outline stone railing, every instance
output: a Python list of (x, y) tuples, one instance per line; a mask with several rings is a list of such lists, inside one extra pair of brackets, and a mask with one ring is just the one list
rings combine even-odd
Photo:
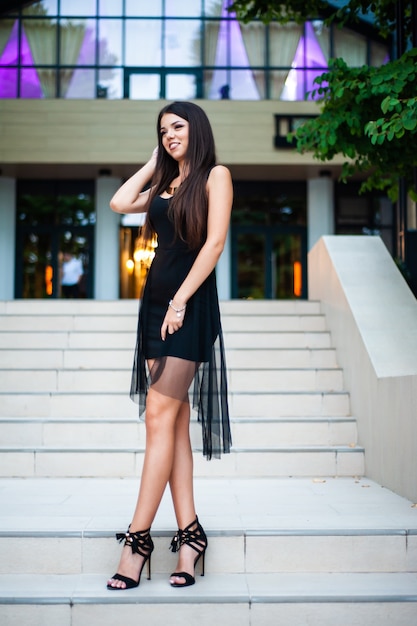
[(351, 395), (352, 414), (357, 418), (360, 444), (365, 447), (366, 475), (399, 494), (417, 502), (417, 301), (407, 285), (380, 237), (326, 236), (321, 238), (309, 253), (309, 299), (320, 300), (337, 351), (339, 363), (344, 370), (346, 386)]

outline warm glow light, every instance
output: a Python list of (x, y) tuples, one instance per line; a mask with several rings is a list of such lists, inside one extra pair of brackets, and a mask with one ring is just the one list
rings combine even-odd
[(135, 250), (133, 256), (135, 263), (141, 264), (148, 269), (150, 266), (155, 255), (155, 249), (157, 245), (156, 237), (149, 241), (146, 241), (140, 236), (136, 241), (136, 245)]
[(129, 274), (131, 274), (133, 273), (135, 264), (133, 260), (132, 259), (128, 259), (126, 262), (126, 267)]
[(47, 265), (45, 269), (45, 280), (46, 294), (51, 297), (53, 290), (52, 280), (53, 276), (53, 270), (52, 266), (48, 265)]
[(296, 261), (293, 266), (293, 291), (295, 296), (300, 297), (302, 293), (302, 266), (300, 262)]

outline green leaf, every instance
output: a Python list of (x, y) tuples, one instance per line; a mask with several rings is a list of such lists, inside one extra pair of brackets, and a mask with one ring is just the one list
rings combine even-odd
[(383, 100), (381, 104), (381, 109), (384, 114), (385, 114), (388, 112), (390, 104), (390, 100), (391, 100), (390, 96), (386, 96)]
[(403, 125), (404, 129), (408, 131), (412, 131), (416, 129), (417, 125), (417, 118), (406, 118), (405, 120), (404, 118)]

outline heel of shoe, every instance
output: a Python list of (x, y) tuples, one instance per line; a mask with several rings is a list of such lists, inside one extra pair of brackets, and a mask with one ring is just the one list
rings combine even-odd
[(205, 549), (201, 556), (201, 576), (203, 577), (205, 574), (205, 556), (206, 552)]
[(149, 555), (149, 557), (147, 561), (147, 580), (151, 580), (151, 555)]

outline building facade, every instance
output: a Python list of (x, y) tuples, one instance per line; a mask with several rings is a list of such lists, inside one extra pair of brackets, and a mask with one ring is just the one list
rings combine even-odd
[(153, 245), (143, 243), (139, 217), (115, 215), (109, 208), (109, 200), (122, 181), (147, 161), (156, 143), (156, 114), (168, 100), (195, 100), (207, 113), (213, 125), (219, 161), (230, 168), (236, 190), (228, 243), (217, 268), (220, 298), (307, 298), (307, 253), (322, 234), (380, 234), (390, 251), (394, 253), (393, 208), (387, 199), (376, 194), (358, 196), (358, 180), (344, 185), (338, 183), (342, 160), (321, 164), (308, 155), (299, 155), (286, 140), (287, 132), (302, 119), (318, 113), (317, 104), (308, 97), (314, 78), (324, 72), (330, 57), (341, 56), (352, 66), (367, 64), (379, 65), (389, 59), (389, 50), (365, 22), (356, 30), (327, 28), (319, 18), (302, 26), (238, 22), (228, 10), (229, 0), (44, 0), (11, 10), (0, 22), (0, 299), (62, 297), (61, 277), (65, 251), (82, 261), (84, 273), (80, 284), (79, 297), (109, 299), (138, 297), (153, 253)]

